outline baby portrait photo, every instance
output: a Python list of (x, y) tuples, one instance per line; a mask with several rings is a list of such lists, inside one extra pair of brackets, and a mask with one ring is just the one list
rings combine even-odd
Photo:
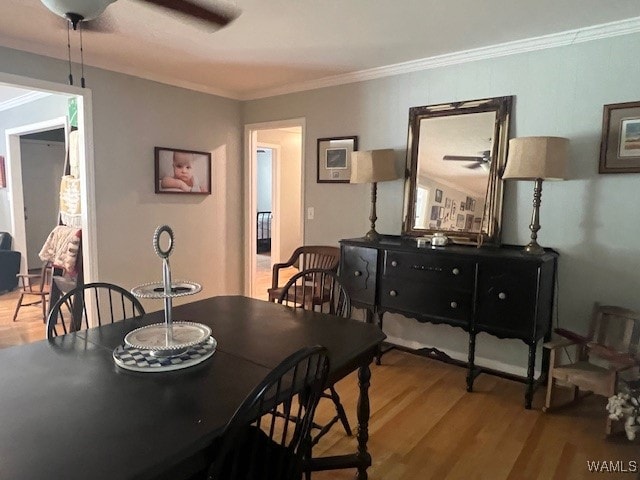
[(201, 152), (160, 147), (155, 147), (155, 193), (211, 194), (211, 153)]

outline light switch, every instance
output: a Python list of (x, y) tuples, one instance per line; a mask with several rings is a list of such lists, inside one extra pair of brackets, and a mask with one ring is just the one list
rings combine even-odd
[(307, 219), (309, 220), (313, 220), (315, 214), (314, 207), (308, 207), (307, 210)]

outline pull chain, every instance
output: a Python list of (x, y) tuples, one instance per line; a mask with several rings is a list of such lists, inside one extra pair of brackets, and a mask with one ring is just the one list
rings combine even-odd
[(68, 56), (69, 74), (68, 78), (69, 82), (69, 85), (73, 85), (72, 65), (71, 60), (71, 55), (70, 36), (70, 32), (71, 22), (67, 22), (67, 37)]
[(84, 68), (83, 49), (83, 24), (81, 21), (79, 26), (80, 36), (80, 43), (81, 65), (81, 88), (85, 88)]

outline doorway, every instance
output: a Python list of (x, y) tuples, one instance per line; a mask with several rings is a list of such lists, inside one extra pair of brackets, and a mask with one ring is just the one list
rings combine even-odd
[(248, 209), (245, 244), (245, 291), (248, 296), (261, 299), (267, 299), (267, 290), (271, 285), (272, 264), (287, 260), (295, 248), (303, 244), (303, 166), (303, 148), (304, 118), (288, 121), (249, 125), (245, 126), (246, 150), (246, 194)]

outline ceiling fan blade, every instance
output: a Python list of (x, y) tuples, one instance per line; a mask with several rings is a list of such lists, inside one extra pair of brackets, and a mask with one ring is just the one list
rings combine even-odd
[(451, 160), (456, 161), (479, 162), (487, 161), (481, 156), (470, 156), (448, 155), (443, 155), (443, 160), (447, 161)]
[(138, 0), (151, 4), (201, 20), (224, 27), (238, 17), (240, 13), (239, 9), (233, 8), (230, 4), (227, 8), (221, 4), (217, 6), (204, 6), (191, 0)]

